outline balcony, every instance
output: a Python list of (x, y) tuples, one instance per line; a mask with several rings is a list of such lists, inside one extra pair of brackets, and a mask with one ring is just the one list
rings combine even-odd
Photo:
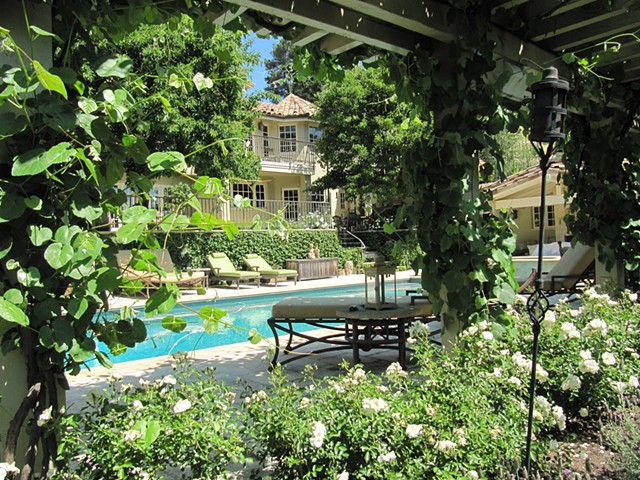
[(309, 175), (314, 174), (317, 155), (316, 155), (313, 143), (294, 140), (289, 140), (273, 137), (268, 137), (260, 135), (253, 135), (251, 139), (251, 143), (254, 153), (260, 157), (262, 165), (262, 170), (271, 172), (290, 173)]
[[(258, 218), (262, 221), (266, 221), (274, 217), (278, 212), (283, 211), (285, 220), (294, 224), (310, 214), (315, 213), (326, 215), (331, 215), (330, 202), (308, 201), (299, 201), (295, 202), (278, 200), (252, 200), (252, 208), (238, 208), (227, 202), (222, 202), (214, 198), (198, 198), (203, 212), (213, 214), (217, 219), (229, 220), (241, 225), (248, 225)], [(164, 206), (171, 197), (165, 196), (153, 196), (144, 206), (158, 210), (158, 220), (171, 212)], [(193, 207), (185, 206), (180, 213), (190, 217), (194, 212)], [(127, 206), (139, 204), (137, 196), (128, 196)]]

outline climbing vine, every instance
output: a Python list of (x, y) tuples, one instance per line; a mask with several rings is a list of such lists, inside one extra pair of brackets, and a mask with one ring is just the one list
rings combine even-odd
[(627, 279), (638, 287), (640, 260), (640, 180), (640, 134), (637, 123), (640, 112), (640, 82), (621, 85), (614, 71), (606, 78), (595, 74), (597, 60), (576, 63), (568, 56), (572, 68), (572, 93), (570, 97), (571, 110), (580, 114), (570, 114), (567, 121), (569, 136), (565, 148), (564, 162), (566, 167), (564, 179), (570, 204), (567, 226), (577, 240), (590, 245), (597, 245), (600, 260), (610, 269), (619, 261), (627, 273)]

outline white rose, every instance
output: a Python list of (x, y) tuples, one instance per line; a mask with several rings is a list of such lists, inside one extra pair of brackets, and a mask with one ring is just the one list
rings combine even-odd
[(15, 466), (15, 463), (9, 463), (3, 462), (1, 463), (0, 464), (0, 480), (4, 480), (6, 478), (7, 474), (19, 474), (20, 470)]
[(386, 411), (388, 409), (388, 405), (383, 399), (377, 398), (371, 399), (365, 398), (367, 399), (363, 399), (362, 404), (365, 415), (370, 416), (374, 414), (382, 411)]
[(569, 374), (565, 380), (562, 385), (562, 389), (566, 391), (567, 390), (576, 391), (580, 389), (581, 387), (581, 379), (577, 376), (573, 374)]
[(583, 373), (590, 373), (594, 374), (598, 372), (600, 367), (596, 360), (591, 359), (585, 359), (580, 363), (578, 367), (582, 374)]
[(336, 479), (337, 480), (349, 480), (349, 473), (346, 471), (344, 471), (338, 475)]
[(602, 354), (602, 361), (605, 365), (609, 365), (610, 366), (615, 364), (616, 362), (615, 356), (610, 352), (606, 352)]
[(176, 385), (177, 382), (175, 377), (172, 375), (167, 375), (162, 378), (162, 383), (169, 385)]
[(312, 435), (310, 439), (311, 445), (315, 448), (320, 448), (323, 444), (324, 439), (326, 435), (326, 428), (322, 422), (317, 421), (313, 423), (312, 431)]
[(629, 378), (628, 385), (633, 388), (638, 388), (640, 385), (638, 377), (634, 376), (630, 376)]
[(141, 401), (139, 400), (134, 400), (132, 404), (131, 409), (134, 411), (139, 411), (143, 410), (144, 407)]
[(416, 438), (422, 434), (423, 432), (423, 425), (409, 424), (406, 428), (406, 433), (407, 437), (412, 438)]
[(493, 340), (494, 338), (494, 336), (492, 332), (488, 331), (484, 331), (482, 334), (484, 340), (489, 341)]
[(474, 470), (470, 470), (467, 475), (470, 480), (478, 480), (479, 478), (479, 473)]
[(176, 414), (182, 413), (190, 409), (192, 406), (191, 402), (187, 399), (182, 399), (175, 404), (173, 408), (173, 412)]
[(443, 441), (439, 441), (435, 444), (435, 448), (441, 452), (450, 454), (454, 452), (457, 447), (457, 444), (451, 441), (447, 440), (441, 440)]
[(124, 432), (123, 438), (125, 442), (132, 442), (142, 437), (142, 435), (140, 431), (136, 430), (129, 430)]
[(392, 451), (378, 456), (378, 461), (380, 462), (389, 463), (396, 460), (396, 456), (395, 452)]

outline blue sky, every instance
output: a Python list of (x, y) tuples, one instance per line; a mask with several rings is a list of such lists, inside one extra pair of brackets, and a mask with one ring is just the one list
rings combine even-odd
[(270, 57), (273, 46), (279, 40), (271, 37), (267, 38), (261, 38), (252, 33), (247, 36), (253, 40), (250, 50), (261, 55), (261, 60), (260, 65), (256, 66), (251, 75), (251, 81), (257, 85), (248, 91), (253, 93), (259, 90), (263, 90), (266, 86), (265, 77), (266, 71), (264, 65), (264, 61)]

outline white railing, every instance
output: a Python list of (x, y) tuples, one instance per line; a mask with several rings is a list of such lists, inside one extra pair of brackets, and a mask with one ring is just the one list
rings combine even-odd
[(253, 150), (260, 158), (264, 169), (271, 165), (275, 168), (284, 169), (293, 173), (312, 174), (314, 170), (317, 157), (313, 143), (294, 140), (289, 140), (272, 137), (267, 137), (259, 135), (253, 135), (251, 141)]

